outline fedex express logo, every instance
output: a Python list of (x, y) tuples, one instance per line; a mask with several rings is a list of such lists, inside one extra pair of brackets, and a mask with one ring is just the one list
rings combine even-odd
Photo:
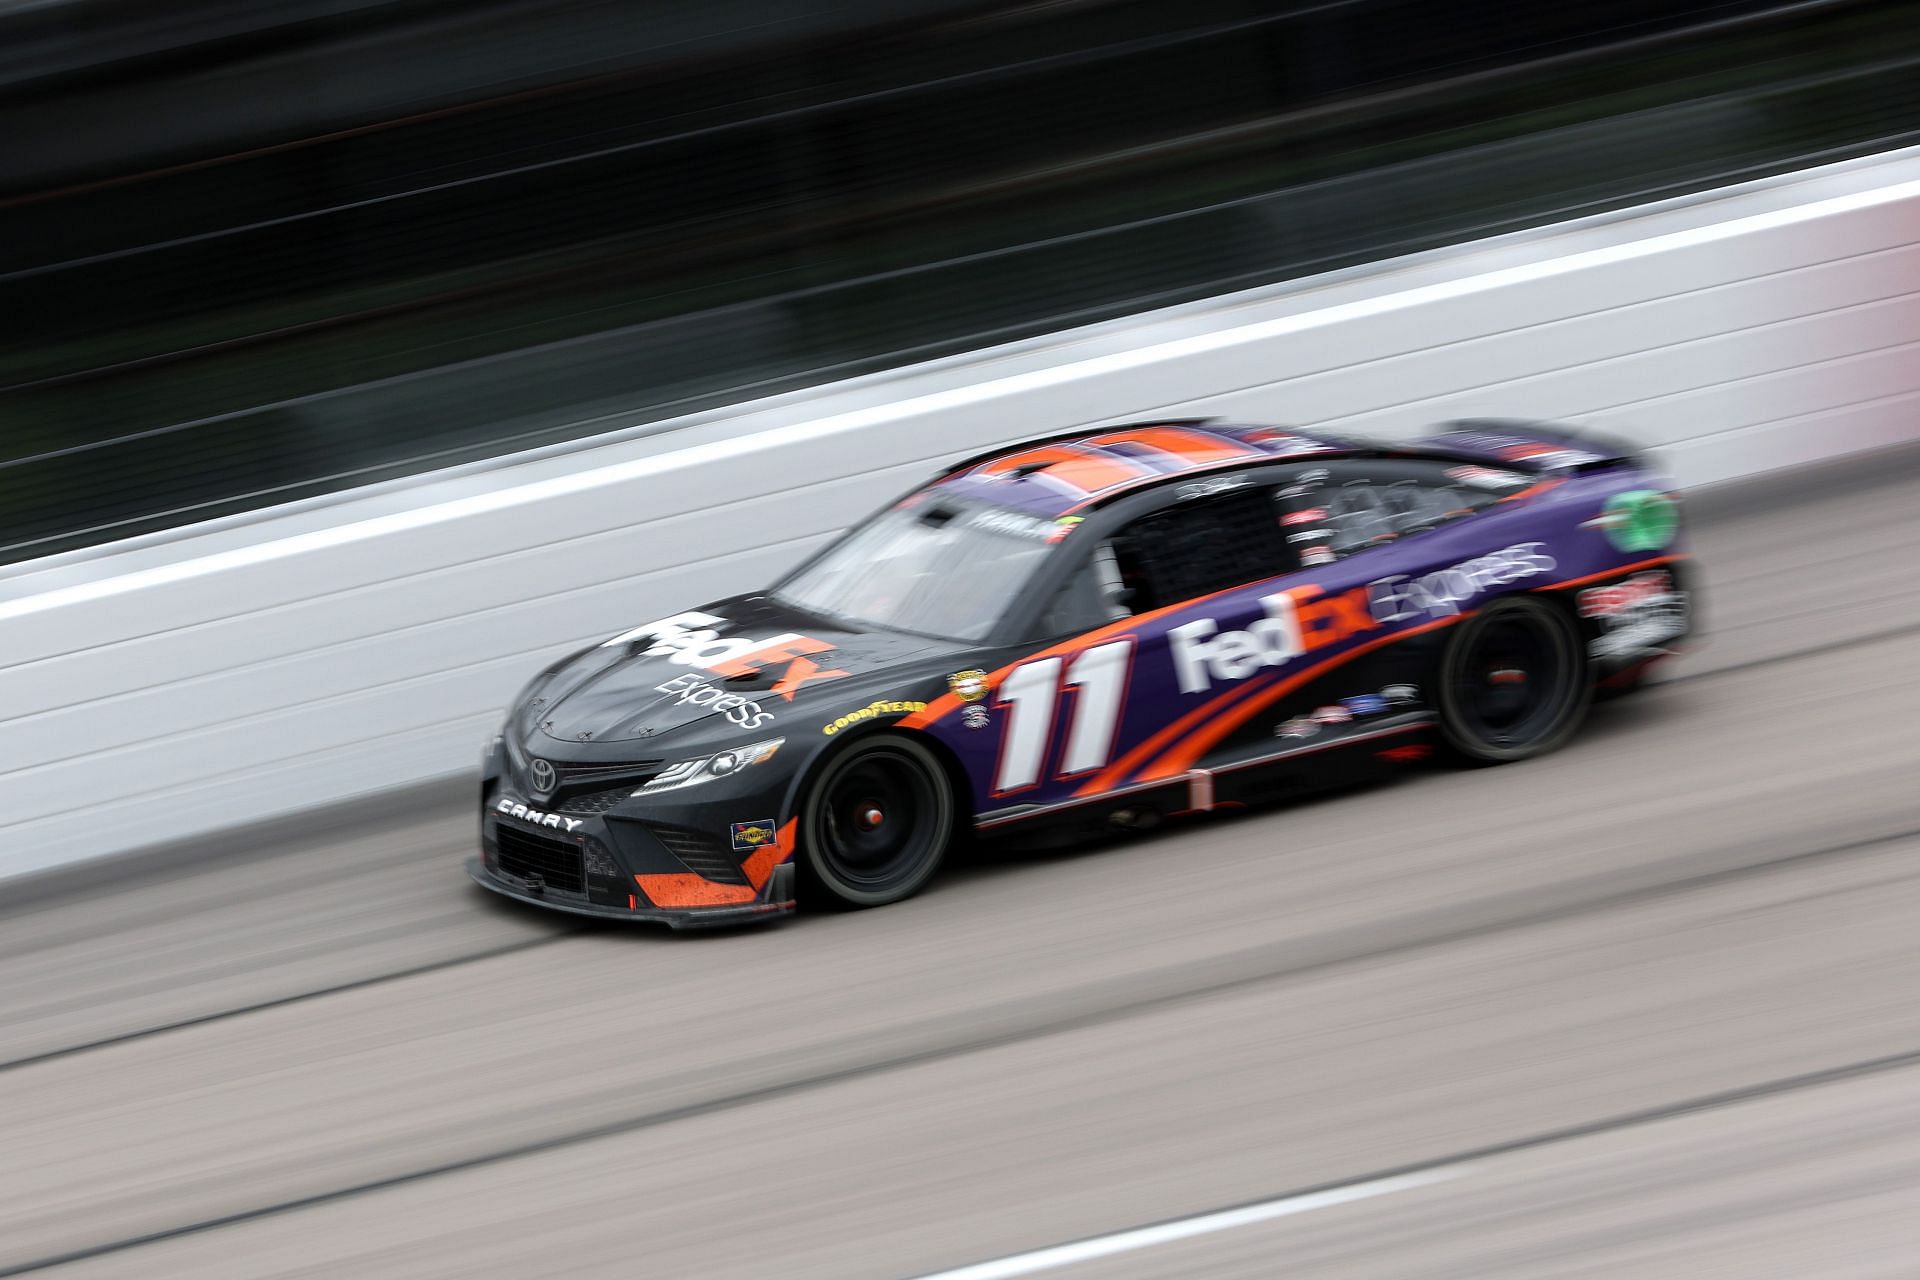
[(1169, 638), (1177, 682), (1183, 694), (1208, 689), (1214, 680), (1238, 681), (1262, 668), (1283, 665), (1309, 652), (1379, 626), (1367, 611), (1365, 589), (1359, 588), (1331, 596), (1321, 596), (1318, 587), (1308, 586), (1267, 595), (1260, 600), (1265, 615), (1242, 630), (1221, 632), (1215, 619), (1202, 618), (1171, 628)]
[(653, 641), (642, 653), (649, 655), (663, 655), (676, 664), (698, 667), (725, 677), (754, 674), (784, 661), (786, 669), (770, 690), (789, 701), (803, 684), (849, 675), (844, 669), (825, 669), (810, 656), (831, 652), (833, 646), (795, 633), (784, 633), (761, 639), (738, 636), (722, 637), (716, 626), (725, 626), (724, 618), (692, 610), (634, 628), (605, 642), (601, 647), (617, 646), (651, 636)]
[(1373, 581), (1366, 586), (1372, 615), (1381, 622), (1396, 622), (1424, 616), (1445, 616), (1459, 613), (1461, 603), (1493, 587), (1551, 571), (1558, 565), (1541, 542), (1517, 544), (1419, 577), (1395, 575)]
[(1519, 544), (1422, 576), (1393, 575), (1329, 596), (1315, 586), (1293, 588), (1260, 598), (1263, 615), (1242, 630), (1221, 631), (1215, 619), (1201, 618), (1171, 628), (1168, 634), (1177, 682), (1183, 694), (1204, 691), (1215, 681), (1239, 681), (1263, 668), (1285, 665), (1314, 651), (1393, 623), (1459, 614), (1463, 603), (1495, 586), (1551, 571), (1557, 565), (1542, 543)]

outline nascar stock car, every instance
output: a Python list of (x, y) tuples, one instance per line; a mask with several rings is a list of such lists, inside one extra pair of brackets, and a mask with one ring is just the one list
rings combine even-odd
[(568, 912), (687, 926), (772, 917), (806, 900), (847, 907), (893, 903), (924, 886), (955, 839), (990, 831), (1050, 844), (1254, 802), (1420, 759), (1437, 749), (1468, 763), (1519, 761), (1562, 745), (1581, 723), (1596, 688), (1628, 687), (1690, 631), (1690, 585), (1676, 499), (1633, 453), (1562, 428), (1504, 421), (1451, 422), (1419, 441), (1387, 446), (1274, 427), (1182, 421), (1076, 433), (1007, 447), (955, 466), (849, 531), (771, 588), (644, 623), (553, 664), (524, 689), (483, 761), (480, 885)]

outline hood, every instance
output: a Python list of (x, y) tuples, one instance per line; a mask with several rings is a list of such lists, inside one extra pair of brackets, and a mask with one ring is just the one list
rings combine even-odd
[(570, 744), (647, 741), (698, 723), (736, 735), (763, 728), (776, 735), (784, 709), (845, 697), (857, 678), (958, 650), (960, 644), (895, 632), (851, 630), (790, 609), (765, 596), (749, 594), (641, 625), (562, 661), (527, 688), (509, 718), (518, 739), (530, 745), (543, 739)]

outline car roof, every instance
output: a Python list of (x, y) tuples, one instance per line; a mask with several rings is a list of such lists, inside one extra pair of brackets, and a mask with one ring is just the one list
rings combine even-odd
[(1056, 517), (1097, 504), (1117, 495), (1193, 473), (1280, 460), (1352, 452), (1352, 443), (1289, 428), (1188, 419), (1111, 427), (1019, 442), (966, 460), (933, 481), (925, 491), (1001, 505), (1044, 517)]

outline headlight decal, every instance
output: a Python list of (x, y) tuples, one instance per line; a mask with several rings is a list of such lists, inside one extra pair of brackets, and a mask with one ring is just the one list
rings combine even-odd
[(669, 765), (651, 780), (633, 792), (634, 796), (652, 795), (696, 785), (713, 779), (730, 776), (772, 757), (785, 740), (780, 738), (715, 752), (707, 756), (678, 761)]

